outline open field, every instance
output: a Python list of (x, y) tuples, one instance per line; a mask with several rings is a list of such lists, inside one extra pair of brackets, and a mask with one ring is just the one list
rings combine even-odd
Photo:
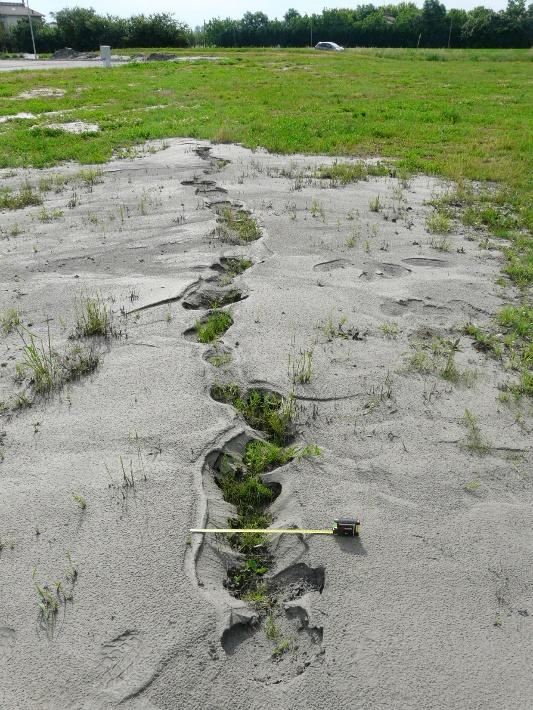
[[(365, 707), (371, 709), (527, 710), (533, 692), (531, 487), (533, 414), (530, 195), (530, 66), (527, 52), (455, 54), (453, 60), (415, 61), (361, 51), (338, 56), (271, 51), (215, 52), (219, 61), (2, 75), (0, 116), (26, 112), (37, 117), (0, 122), (0, 403), (0, 580), (0, 706), (33, 710), (165, 710)], [(189, 527), (330, 527), (333, 517), (357, 513), (362, 523), (360, 539), (303, 536), (189, 535)], [(95, 132), (75, 135), (48, 126), (78, 121), (97, 126)], [(35, 88), (54, 94), (20, 98)]]

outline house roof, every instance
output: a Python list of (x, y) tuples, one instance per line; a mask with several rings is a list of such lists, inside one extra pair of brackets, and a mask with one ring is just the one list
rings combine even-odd
[[(22, 3), (0, 2), (0, 16), (27, 16), (28, 12), (28, 8)], [(44, 17), (44, 14), (38, 12), (30, 8), (31, 15), (35, 17)]]

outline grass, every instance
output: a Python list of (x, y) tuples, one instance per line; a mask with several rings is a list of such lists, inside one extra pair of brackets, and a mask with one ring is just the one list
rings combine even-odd
[[(61, 388), (65, 383), (79, 379), (95, 370), (99, 362), (99, 355), (87, 347), (75, 345), (61, 355), (51, 347), (50, 331), (46, 343), (37, 340), (33, 333), (26, 329), (20, 328), (19, 333), (23, 342), (22, 359), (16, 366), (16, 380), (23, 381), (28, 378), (36, 395), (44, 395), (55, 389)], [(22, 408), (31, 404), (25, 394), (19, 394), (19, 400), (15, 402), (15, 408)]]
[(6, 335), (11, 333), (21, 324), (20, 315), (16, 309), (10, 308), (1, 314), (0, 319), (1, 326), (3, 331)]
[[(181, 64), (142, 64), (113, 67), (113, 71), (73, 69), (54, 75), (53, 85), (65, 90), (64, 97), (18, 99), (21, 92), (53, 81), (46, 71), (4, 73), (0, 93), (0, 113), (34, 112), (40, 125), (47, 123), (46, 111), (69, 110), (73, 119), (98, 123), (102, 131), (91, 137), (47, 131), (32, 131), (20, 121), (3, 124), (0, 145), (0, 167), (51, 166), (72, 160), (91, 165), (108, 161), (115, 151), (127, 150), (150, 139), (184, 136), (223, 142), (236, 142), (252, 149), (261, 146), (276, 152), (394, 158), (397, 175), (422, 173), (441, 176), (458, 184), (438, 202), (474, 230), (485, 230), (506, 239), (504, 275), (522, 290), (533, 284), (533, 170), (531, 92), (531, 54), (529, 50), (435, 50), (358, 48), (333, 55), (301, 49), (271, 49), (221, 50), (209, 48), (221, 61)], [(2, 191), (0, 204), (22, 206), (40, 198), (32, 189), (14, 193)], [(357, 176), (341, 166), (332, 173), (339, 181)], [(205, 52), (204, 49), (169, 50), (179, 55)], [(474, 191), (468, 181), (480, 181)], [(160, 108), (162, 91), (165, 95), (165, 106)]]
[(220, 213), (218, 218), (219, 224), (216, 232), (223, 240), (232, 242), (235, 240), (241, 243), (248, 243), (259, 239), (262, 235), (261, 231), (257, 222), (249, 213), (244, 210), (240, 210), (229, 207), (225, 207)]
[(111, 317), (111, 313), (110, 308), (106, 305), (101, 296), (97, 294), (93, 296), (84, 295), (77, 299), (75, 303), (76, 313), (76, 326), (72, 337), (85, 338), (100, 336), (103, 337), (108, 337), (112, 334)]
[(79, 494), (73, 493), (73, 499), (77, 505), (78, 505), (81, 510), (85, 510), (86, 508), (86, 501), (84, 497)]
[(483, 437), (476, 417), (470, 410), (465, 409), (462, 422), (467, 431), (465, 447), (469, 451), (478, 455), (483, 456), (489, 453), (491, 448), (489, 443)]
[(230, 314), (224, 311), (214, 310), (209, 313), (206, 318), (196, 321), (195, 328), (199, 342), (204, 343), (210, 343), (217, 340), (233, 324), (233, 320)]
[(321, 179), (329, 179), (333, 185), (343, 185), (368, 179), (369, 176), (385, 176), (391, 174), (391, 168), (386, 166), (381, 163), (373, 164), (367, 164), (363, 162), (352, 163), (340, 162), (335, 162), (331, 165), (320, 166), (315, 172), (315, 177)]
[(211, 395), (216, 400), (233, 405), (251, 427), (266, 433), (270, 440), (278, 445), (284, 445), (290, 436), (294, 417), (294, 400), (292, 396), (283, 397), (276, 393), (253, 388), (244, 393), (238, 384), (232, 383), (224, 385), (215, 384), (211, 389)]
[(313, 352), (312, 350), (300, 350), (300, 352), (293, 355), (289, 355), (288, 364), (289, 378), (293, 384), (306, 384), (310, 382), (312, 378), (312, 374), (313, 370), (312, 366)]
[(235, 277), (241, 274), (253, 265), (252, 261), (246, 258), (233, 257), (235, 258), (228, 258), (224, 263), (224, 273), (219, 278), (219, 283), (221, 286), (225, 286), (231, 283)]
[(49, 211), (43, 206), (39, 212), (38, 218), (42, 222), (49, 223), (61, 218), (64, 214), (63, 210), (59, 209), (54, 209)]
[(347, 318), (343, 316), (336, 322), (334, 321), (332, 316), (330, 315), (324, 324), (320, 326), (323, 333), (327, 340), (331, 342), (333, 340), (337, 338), (344, 339), (353, 339), (351, 340), (361, 339), (359, 330), (352, 326), (346, 327)]
[(384, 322), (378, 327), (385, 337), (394, 339), (398, 336), (399, 332), (399, 327), (396, 322), (390, 321), (392, 322)]
[(460, 351), (459, 339), (453, 340), (446, 339), (435, 335), (429, 342), (412, 341), (411, 345), (413, 352), (407, 356), (406, 371), (417, 372), (423, 375), (435, 374), (454, 385), (461, 385), (467, 387), (473, 387), (478, 377), (477, 371), (468, 369), (462, 370), (456, 366), (455, 354)]
[[(296, 458), (320, 455), (320, 449), (314, 445), (308, 445), (301, 448), (281, 446), (273, 442), (260, 439), (253, 439), (247, 443), (242, 457), (235, 453), (226, 453), (222, 455), (217, 465), (216, 481), (221, 490), (224, 500), (235, 506), (236, 516), (228, 519), (228, 528), (264, 529), (270, 526), (272, 518), (268, 511), (268, 507), (277, 495), (276, 488), (263, 482), (262, 475)], [(268, 603), (267, 589), (261, 578), (268, 570), (270, 562), (267, 536), (261, 532), (227, 534), (229, 544), (247, 556), (246, 562), (229, 570), (226, 585), (235, 595), (248, 601), (264, 606)], [(222, 393), (235, 400), (239, 388), (235, 385), (230, 385), (223, 389)]]
[(525, 303), (519, 306), (508, 305), (503, 307), (495, 316), (495, 325), (498, 331), (498, 335), (491, 330), (487, 331), (472, 323), (467, 323), (462, 332), (473, 338), (476, 349), (502, 361), (507, 369), (518, 373), (518, 380), (510, 381), (505, 387), (518, 399), (524, 396), (533, 397), (533, 344), (531, 336), (533, 332), (533, 307)]
[(369, 200), (369, 207), (370, 211), (375, 212), (379, 212), (383, 206), (381, 201), (379, 195)]
[(232, 362), (232, 355), (229, 353), (219, 352), (221, 353), (215, 352), (206, 358), (209, 363), (215, 367), (219, 368)]
[(19, 191), (14, 193), (10, 188), (0, 188), (0, 210), (4, 209), (13, 210), (22, 209), (29, 206), (39, 205), (42, 204), (42, 199), (38, 193), (34, 192), (31, 186), (23, 186)]
[(447, 213), (442, 210), (434, 210), (426, 219), (426, 228), (429, 233), (434, 234), (449, 234), (452, 230), (452, 223)]

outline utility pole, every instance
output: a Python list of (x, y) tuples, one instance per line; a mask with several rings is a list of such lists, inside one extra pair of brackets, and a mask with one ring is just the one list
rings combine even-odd
[(451, 36), (453, 21), (453, 17), (450, 17), (450, 25), (449, 32), (448, 45), (448, 49), (450, 49), (451, 41)]
[[(37, 57), (35, 42), (32, 23), (31, 14), (29, 4), (29, 0), (27, 6), (29, 23), (32, 42), (34, 58), (36, 61)], [(23, 4), (24, 4), (24, 0), (23, 0)]]
[(313, 47), (313, 19), (311, 14), (310, 19), (310, 46)]

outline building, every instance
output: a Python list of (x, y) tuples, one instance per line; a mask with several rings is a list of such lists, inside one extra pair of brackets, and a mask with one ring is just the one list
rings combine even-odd
[[(28, 18), (28, 8), (22, 3), (0, 2), (0, 24), (3, 25), (4, 29), (8, 30), (15, 26), (19, 20)], [(30, 9), (31, 16), (33, 21), (42, 22), (44, 19), (44, 15), (34, 10)]]

